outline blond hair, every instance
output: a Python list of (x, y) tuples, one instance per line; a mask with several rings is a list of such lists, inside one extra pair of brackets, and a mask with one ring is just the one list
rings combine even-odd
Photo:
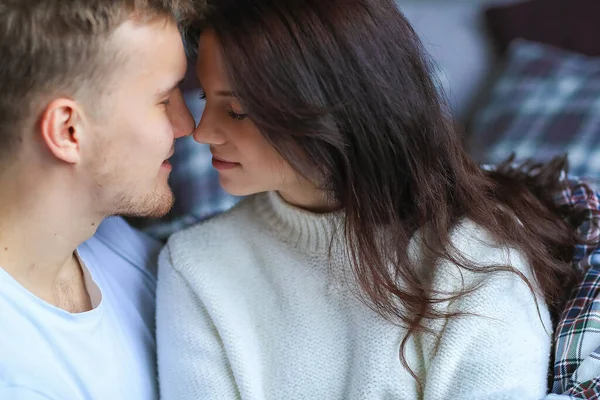
[(115, 60), (118, 56), (113, 46), (109, 46), (111, 34), (124, 22), (131, 19), (143, 23), (159, 20), (189, 20), (198, 3), (191, 0), (0, 0), (0, 105), (0, 157), (9, 152), (18, 144), (27, 122), (32, 122), (49, 96), (67, 96), (75, 98), (84, 91), (98, 94), (105, 88), (110, 71), (115, 69)]

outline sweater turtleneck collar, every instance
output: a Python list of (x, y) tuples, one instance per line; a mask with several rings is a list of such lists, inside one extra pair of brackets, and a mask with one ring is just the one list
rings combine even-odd
[(254, 200), (256, 209), (260, 216), (273, 230), (281, 238), (303, 250), (314, 253), (328, 253), (334, 237), (340, 239), (343, 234), (343, 211), (338, 211), (326, 213), (316, 213), (290, 205), (276, 192), (268, 192), (255, 196)]

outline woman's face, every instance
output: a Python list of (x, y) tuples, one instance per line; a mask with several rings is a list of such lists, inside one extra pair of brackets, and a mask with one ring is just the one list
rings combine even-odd
[(221, 49), (218, 39), (213, 30), (207, 29), (200, 37), (197, 67), (197, 74), (207, 102), (199, 124), (192, 136), (197, 142), (209, 145), (213, 158), (212, 164), (219, 172), (220, 184), (228, 193), (241, 196), (268, 191), (278, 191), (287, 202), (306, 207), (316, 206), (315, 201), (321, 201), (322, 197), (316, 187), (297, 173), (262, 135), (243, 108), (228, 82), (221, 53)]
[(193, 134), (195, 140), (200, 143), (209, 144), (213, 158), (212, 164), (218, 171), (221, 185), (228, 192), (234, 195), (247, 195), (265, 191), (293, 189), (293, 186), (299, 183), (299, 178), (292, 168), (263, 136), (246, 113), (229, 84), (223, 63), (220, 45), (216, 36), (212, 30), (207, 30), (201, 35), (197, 65), (197, 74), (206, 99), (205, 109), (198, 126)]

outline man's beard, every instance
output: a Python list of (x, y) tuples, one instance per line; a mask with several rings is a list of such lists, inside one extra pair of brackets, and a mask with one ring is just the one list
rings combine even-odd
[[(111, 165), (110, 160), (99, 157), (93, 161), (92, 170), (96, 171), (92, 179), (94, 184), (95, 197), (104, 206), (109, 208), (103, 210), (105, 215), (119, 215), (129, 217), (152, 218), (159, 218), (167, 214), (173, 206), (174, 202), (174, 196), (167, 182), (156, 183), (154, 188), (151, 192), (142, 190), (138, 186), (134, 180), (128, 182), (122, 180), (122, 173), (116, 168), (108, 168), (107, 166)], [(114, 190), (106, 190), (112, 187)]]
[(171, 209), (174, 203), (174, 198), (172, 192), (170, 190), (166, 193), (162, 193), (157, 190), (141, 198), (132, 198), (132, 196), (124, 193), (117, 197), (116, 202), (116, 212), (113, 214), (129, 217), (158, 218), (165, 216)]

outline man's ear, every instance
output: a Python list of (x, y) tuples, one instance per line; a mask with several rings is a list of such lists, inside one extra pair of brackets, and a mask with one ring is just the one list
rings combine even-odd
[(82, 111), (80, 106), (73, 100), (65, 98), (60, 98), (54, 100), (48, 104), (41, 117), (41, 129), (42, 139), (52, 154), (59, 159), (65, 162), (74, 164), (80, 161), (81, 142), (84, 128)]

